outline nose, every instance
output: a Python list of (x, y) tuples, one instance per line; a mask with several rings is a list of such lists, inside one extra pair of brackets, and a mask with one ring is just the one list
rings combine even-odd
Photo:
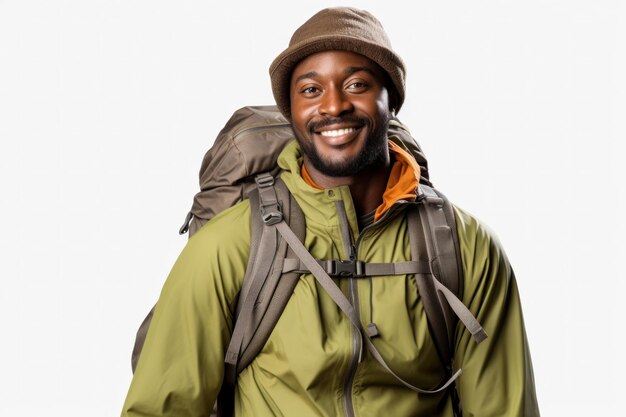
[(353, 106), (343, 90), (339, 88), (328, 88), (322, 96), (320, 105), (318, 110), (321, 115), (333, 116), (336, 117), (353, 110)]

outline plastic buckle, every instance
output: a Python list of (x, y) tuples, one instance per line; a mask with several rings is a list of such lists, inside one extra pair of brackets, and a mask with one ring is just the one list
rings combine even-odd
[(444, 204), (444, 200), (435, 195), (432, 195), (424, 193), (423, 191), (418, 188), (418, 191), (416, 201), (419, 203), (428, 203), (428, 204), (436, 206), (438, 208), (442, 208)]
[(261, 211), (263, 222), (268, 226), (276, 224), (282, 221), (283, 219), (282, 209), (278, 203), (274, 203), (276, 204), (272, 204), (265, 206), (261, 206)]
[(436, 206), (438, 208), (442, 208), (444, 204), (444, 200), (438, 197), (434, 197), (428, 196), (426, 198), (426, 202), (429, 204)]
[(326, 260), (326, 270), (328, 274), (332, 276), (347, 277), (356, 277), (364, 275), (364, 262), (357, 260)]
[(274, 177), (268, 174), (260, 174), (255, 177), (255, 181), (259, 187), (266, 187), (270, 186), (274, 184)]

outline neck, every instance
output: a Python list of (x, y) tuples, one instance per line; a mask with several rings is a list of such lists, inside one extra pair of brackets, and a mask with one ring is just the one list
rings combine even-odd
[(313, 166), (305, 155), (303, 163), (312, 180), (317, 184), (323, 188), (332, 188), (340, 186), (348, 186), (350, 190), (357, 214), (362, 215), (375, 210), (381, 204), (383, 195), (386, 189), (391, 166), (389, 153), (386, 153), (385, 160), (373, 167), (355, 175), (342, 177), (334, 177), (326, 175), (319, 171)]

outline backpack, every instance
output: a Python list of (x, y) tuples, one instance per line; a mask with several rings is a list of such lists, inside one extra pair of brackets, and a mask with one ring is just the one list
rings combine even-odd
[[(225, 377), (217, 403), (217, 415), (231, 416), (237, 375), (250, 364), (263, 347), (286, 305), (302, 273), (311, 273), (351, 321), (360, 334), (365, 347), (381, 365), (407, 387), (419, 393), (432, 393), (450, 390), (456, 416), (462, 415), (454, 382), (461, 372), (453, 369), (454, 332), (457, 319), (461, 320), (479, 344), (486, 336), (481, 326), (461, 301), (463, 279), (455, 220), (450, 203), (430, 182), (426, 157), (406, 127), (396, 119), (390, 121), (389, 138), (412, 154), (422, 169), (416, 207), (409, 210), (407, 215), (412, 261), (395, 263), (365, 263), (357, 259), (319, 260), (313, 258), (303, 245), (306, 220), (296, 201), (279, 178), (278, 156), (286, 144), (295, 137), (290, 124), (274, 106), (249, 106), (236, 111), (226, 124), (205, 156), (200, 171), (200, 191), (195, 195), (192, 207), (179, 231), (191, 236), (216, 214), (246, 198), (250, 198), (251, 216), (251, 248), (245, 276), (235, 311), (235, 324), (225, 359)], [(373, 323), (364, 328), (351, 304), (331, 278), (356, 278), (365, 276), (413, 274), (422, 300), (437, 353), (443, 367), (446, 380), (435, 390), (424, 390), (413, 386), (396, 375), (387, 365), (370, 340), (378, 332)], [(152, 317), (154, 307), (138, 329), (131, 362), (134, 372)], [(340, 227), (344, 241), (350, 242), (347, 220), (340, 215)]]

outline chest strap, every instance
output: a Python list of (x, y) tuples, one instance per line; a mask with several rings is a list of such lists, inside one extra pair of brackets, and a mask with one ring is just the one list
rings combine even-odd
[[(412, 261), (388, 263), (373, 263), (356, 260), (336, 260), (316, 260), (319, 266), (331, 277), (357, 278), (363, 278), (373, 276), (386, 276), (416, 274), (425, 274), (430, 273), (430, 267), (427, 261)], [(306, 273), (312, 273), (301, 259), (289, 258), (285, 258), (283, 265), (282, 273), (295, 272), (304, 274)]]

